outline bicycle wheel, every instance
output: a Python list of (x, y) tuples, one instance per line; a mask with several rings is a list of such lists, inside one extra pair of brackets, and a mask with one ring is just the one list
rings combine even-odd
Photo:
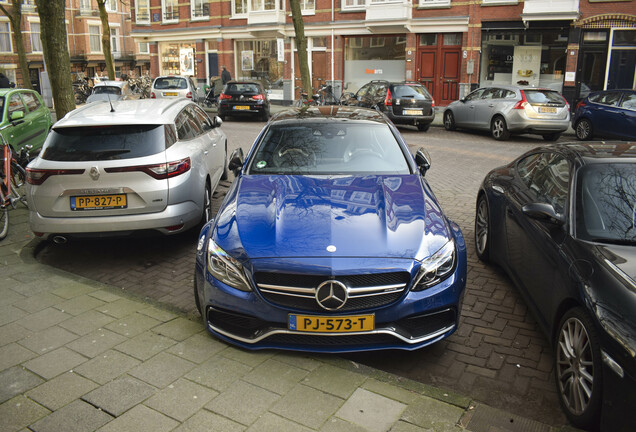
[(26, 205), (26, 197), (22, 191), (22, 187), (25, 183), (26, 179), (26, 173), (23, 167), (16, 163), (12, 162), (11, 167), (11, 195), (14, 199), (19, 201)]
[(3, 206), (0, 210), (0, 240), (4, 239), (7, 236), (8, 232), (8, 225), (9, 227), (8, 221), (9, 215), (7, 206)]

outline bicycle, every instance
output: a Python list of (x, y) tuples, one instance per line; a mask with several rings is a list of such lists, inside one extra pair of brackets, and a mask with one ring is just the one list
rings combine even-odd
[(322, 84), (318, 90), (318, 105), (341, 105), (341, 100), (334, 95), (332, 86), (328, 84)]
[(300, 91), (300, 95), (299, 99), (295, 102), (295, 106), (300, 107), (310, 106), (314, 106), (317, 105), (317, 100), (316, 102), (315, 96), (313, 99), (309, 99), (308, 94), (308, 93), (304, 91), (301, 87), (295, 87), (297, 88), (295, 89)]
[[(12, 149), (2, 134), (0, 134), (0, 154), (2, 157), (0, 165), (0, 240), (4, 239), (8, 234), (9, 222), (9, 208), (16, 208), (16, 203), (21, 202), (26, 205), (26, 197), (19, 192), (26, 179), (26, 174), (25, 170), (20, 164), (28, 161), (28, 150), (22, 148), (15, 159)], [(12, 125), (8, 124), (0, 129), (1, 131)]]

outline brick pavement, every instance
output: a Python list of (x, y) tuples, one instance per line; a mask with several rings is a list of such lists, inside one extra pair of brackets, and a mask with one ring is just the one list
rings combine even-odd
[[(432, 128), (426, 135), (404, 128), (403, 133), (413, 149), (424, 144), (432, 155), (433, 166), (427, 177), (447, 214), (461, 226), (469, 248), (468, 281), (459, 330), (448, 339), (416, 352), (387, 352), (344, 356), (350, 359), (425, 383), (451, 389), (493, 406), (554, 425), (563, 425), (566, 421), (558, 405), (552, 374), (552, 354), (546, 339), (537, 328), (523, 301), (501, 270), (481, 263), (474, 253), (473, 237), (474, 207), (477, 188), (487, 171), (512, 159), (526, 150), (543, 143), (535, 138), (520, 137), (505, 143), (496, 142), (486, 135), (455, 133), (451, 135), (440, 128)], [(195, 315), (192, 297), (192, 276), (196, 233), (188, 233), (180, 236), (127, 241), (101, 240), (96, 244), (87, 241), (60, 245), (47, 244), (38, 252), (38, 260), (117, 287), (126, 292), (172, 306), (176, 310)], [(262, 124), (225, 122), (224, 128), (230, 139), (243, 140), (242, 145), (248, 147)], [(215, 201), (219, 206), (221, 196), (229, 184), (223, 184)]]

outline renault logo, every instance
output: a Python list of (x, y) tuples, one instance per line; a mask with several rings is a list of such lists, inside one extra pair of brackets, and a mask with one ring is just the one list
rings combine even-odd
[(318, 304), (323, 308), (327, 310), (337, 310), (344, 306), (348, 298), (348, 289), (343, 283), (333, 280), (329, 280), (320, 284), (317, 288), (315, 297)]
[(90, 168), (89, 174), (91, 178), (95, 181), (99, 180), (100, 174), (99, 170), (97, 166), (94, 166)]

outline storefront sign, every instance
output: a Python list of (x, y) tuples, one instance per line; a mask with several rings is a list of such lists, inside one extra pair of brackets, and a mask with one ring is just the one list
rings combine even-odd
[(284, 62), (285, 60), (284, 43), (284, 39), (278, 37), (277, 42), (277, 60), (280, 62)]
[(254, 52), (250, 50), (248, 51), (242, 51), (241, 54), (241, 60), (242, 70), (245, 71), (253, 70), (254, 66)]
[(194, 54), (192, 48), (180, 48), (180, 75), (194, 75)]
[(370, 74), (379, 75), (383, 74), (383, 70), (381, 69), (371, 69), (365, 68), (365, 74)]

